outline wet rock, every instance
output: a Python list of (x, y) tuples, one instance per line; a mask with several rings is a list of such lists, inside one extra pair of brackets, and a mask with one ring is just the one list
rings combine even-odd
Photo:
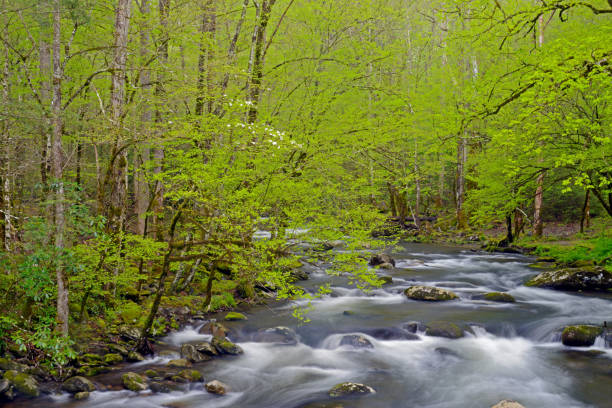
[(383, 282), (383, 285), (389, 284), (393, 283), (393, 279), (391, 276), (387, 276), (383, 275), (384, 276), (378, 276), (378, 279)]
[(504, 400), (491, 407), (492, 408), (525, 408), (524, 406), (519, 403), (515, 401), (505, 400)]
[(123, 325), (125, 326), (120, 326), (118, 330), (118, 334), (125, 340), (132, 341), (137, 340), (140, 336), (140, 331), (137, 327), (127, 326)]
[(123, 362), (123, 358), (122, 355), (115, 353), (111, 353), (104, 355), (103, 359), (106, 364), (111, 365), (112, 365)]
[(156, 371), (152, 369), (147, 369), (144, 373), (147, 377), (151, 378), (155, 378), (160, 376), (160, 374)]
[(310, 278), (309, 274), (305, 271), (299, 269), (295, 269), (290, 272), (290, 279), (292, 282), (299, 281), (304, 281), (309, 279)]
[(383, 263), (378, 266), (379, 270), (380, 269), (390, 270), (394, 268), (394, 265), (390, 263)]
[(538, 269), (550, 269), (554, 268), (555, 264), (548, 262), (537, 262), (527, 265), (531, 268)]
[(401, 328), (393, 327), (391, 328), (384, 328), (367, 331), (367, 335), (368, 334), (377, 339), (386, 340), (419, 340), (419, 336), (415, 334), (416, 330), (413, 332)]
[(111, 371), (112, 370), (108, 367), (104, 366), (84, 366), (79, 368), (76, 372), (76, 374), (80, 376), (91, 377), (104, 373)]
[(430, 301), (446, 301), (456, 299), (459, 297), (456, 294), (448, 290), (435, 287), (423, 286), (412, 286), (405, 290), (404, 294), (408, 297), (415, 300)]
[(0, 370), (6, 371), (13, 370), (18, 372), (22, 372), (26, 370), (27, 366), (7, 358), (0, 358)]
[(127, 357), (128, 353), (129, 355), (129, 350), (125, 347), (121, 345), (117, 344), (109, 344), (108, 346), (108, 350), (112, 353), (116, 353), (121, 355), (122, 356)]
[(230, 332), (223, 324), (213, 320), (208, 322), (201, 327), (199, 331), (200, 334), (209, 334), (215, 337), (225, 338)]
[(353, 316), (357, 314), (353, 311), (349, 310), (344, 310), (342, 314), (345, 316)]
[(562, 343), (567, 346), (580, 347), (588, 347), (593, 345), (597, 337), (603, 333), (603, 328), (598, 326), (584, 325), (577, 326), (569, 326), (564, 329), (562, 333)]
[(40, 393), (39, 386), (37, 382), (34, 377), (30, 375), (25, 373), (21, 373), (15, 370), (9, 370), (4, 373), (3, 378), (9, 382), (21, 395), (28, 397), (38, 397)]
[(135, 351), (130, 351), (127, 356), (126, 360), (129, 362), (138, 362), (143, 361), (146, 359), (141, 354)]
[(247, 318), (244, 314), (237, 312), (230, 312), (228, 313), (227, 313), (224, 319), (227, 321), (238, 321), (247, 320)]
[(186, 368), (191, 367), (191, 363), (186, 359), (182, 358), (181, 359), (177, 359), (171, 360), (167, 363), (167, 367), (174, 368)]
[(442, 321), (435, 321), (427, 324), (425, 332), (426, 336), (441, 337), (452, 339), (460, 338), (464, 336), (464, 330), (455, 324), (450, 322)]
[(180, 352), (182, 358), (187, 360), (192, 363), (198, 363), (210, 360), (211, 358), (210, 356), (203, 353), (199, 352), (194, 344), (182, 344)]
[(220, 395), (225, 395), (229, 388), (227, 385), (217, 380), (213, 380), (205, 384), (205, 389), (210, 393)]
[(395, 261), (392, 257), (387, 254), (382, 253), (372, 256), (369, 261), (369, 265), (375, 267), (375, 266), (379, 266), (385, 264), (389, 264), (393, 267), (395, 267)]
[(372, 394), (376, 392), (372, 387), (362, 384), (349, 382), (345, 382), (336, 385), (329, 390), (328, 393), (329, 396), (334, 398), (350, 396), (364, 395), (368, 394)]
[(516, 302), (515, 298), (511, 295), (507, 293), (501, 292), (489, 292), (491, 293), (487, 293), (482, 296), (483, 299), (488, 301), (504, 303), (512, 303)]
[(84, 400), (89, 398), (90, 394), (91, 393), (87, 391), (83, 391), (77, 393), (73, 396), (75, 400), (79, 401)]
[(525, 285), (559, 290), (576, 291), (584, 290), (585, 291), (607, 291), (612, 288), (612, 273), (600, 267), (584, 267), (580, 268), (569, 268), (552, 271), (545, 271), (528, 281)]
[(131, 391), (138, 392), (146, 390), (148, 388), (147, 383), (145, 378), (138, 374), (133, 372), (124, 373), (121, 378), (123, 386), (127, 389)]
[(0, 395), (3, 394), (9, 390), (11, 386), (9, 381), (3, 378), (1, 379), (0, 380)]
[(96, 390), (95, 385), (91, 381), (84, 377), (80, 376), (76, 376), (68, 379), (62, 384), (61, 389), (69, 393), (74, 394), (81, 392), (91, 392)]
[(403, 326), (404, 329), (411, 333), (416, 333), (420, 331), (421, 332), (425, 331), (426, 327), (422, 322), (414, 321), (406, 323)]
[(272, 343), (288, 345), (294, 345), (298, 343), (297, 334), (293, 330), (287, 327), (279, 326), (278, 327), (270, 328), (258, 331), (253, 337), (253, 340), (259, 342)]
[(77, 357), (77, 361), (80, 366), (91, 366), (102, 365), (104, 364), (102, 356), (95, 354), (90, 353), (86, 353), (81, 355)]
[(229, 339), (225, 338), (214, 337), (211, 343), (213, 347), (217, 350), (219, 354), (237, 355), (244, 353), (241, 347), (233, 343)]
[(342, 337), (340, 342), (340, 346), (347, 345), (357, 348), (374, 348), (373, 344), (366, 337), (362, 335), (346, 335)]
[(163, 382), (156, 381), (150, 383), (149, 387), (153, 393), (169, 393), (172, 391), (171, 387), (167, 384)]
[(215, 356), (219, 354), (215, 347), (214, 348), (210, 342), (200, 342), (198, 343), (194, 343), (194, 346), (198, 352), (204, 354), (208, 356)]
[(199, 371), (192, 369), (186, 369), (181, 371), (177, 374), (182, 378), (183, 378), (189, 382), (198, 382), (203, 381), (203, 377), (201, 373)]

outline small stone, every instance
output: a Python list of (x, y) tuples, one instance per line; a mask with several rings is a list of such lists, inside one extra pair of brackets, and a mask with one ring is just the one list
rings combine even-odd
[(90, 394), (88, 391), (84, 391), (74, 394), (74, 399), (77, 400), (84, 400), (89, 398)]
[(366, 385), (357, 383), (345, 382), (336, 385), (329, 390), (328, 395), (334, 398), (349, 396), (353, 396), (371, 394), (376, 392), (373, 388)]
[(190, 382), (198, 382), (203, 381), (203, 377), (201, 373), (199, 371), (191, 369), (186, 369), (179, 372), (178, 375), (179, 376), (185, 379)]
[(131, 391), (138, 392), (146, 390), (148, 387), (145, 378), (138, 374), (133, 372), (129, 372), (122, 375), (122, 383), (125, 388)]
[(512, 303), (516, 302), (515, 298), (511, 295), (507, 293), (499, 292), (491, 292), (483, 295), (484, 299), (489, 301), (503, 303)]
[(217, 380), (213, 380), (205, 384), (205, 387), (208, 392), (214, 394), (221, 395), (225, 395), (228, 390), (229, 389), (227, 385)]
[(187, 360), (183, 358), (179, 359), (170, 360), (167, 364), (167, 367), (178, 368), (186, 368), (191, 367), (192, 364)]

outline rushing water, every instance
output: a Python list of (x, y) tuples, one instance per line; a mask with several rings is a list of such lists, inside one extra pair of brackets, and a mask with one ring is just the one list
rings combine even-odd
[[(261, 307), (248, 311), (249, 321), (227, 324), (233, 332), (231, 338), (244, 349), (244, 355), (217, 359), (197, 366), (207, 381), (217, 379), (229, 385), (231, 392), (221, 397), (208, 394), (201, 384), (191, 385), (183, 391), (168, 394), (134, 393), (127, 391), (94, 392), (88, 401), (74, 402), (66, 395), (53, 397), (33, 406), (72, 407), (111, 407), (128, 406), (132, 408), (174, 407), (240, 407), (283, 408), (324, 406), (327, 391), (335, 384), (348, 381), (371, 385), (378, 392), (367, 397), (340, 402), (346, 408), (420, 407), (439, 408), (488, 407), (503, 399), (516, 399), (528, 408), (612, 407), (612, 349), (606, 349), (602, 340), (589, 349), (564, 347), (560, 342), (560, 329), (569, 324), (596, 323), (612, 320), (612, 300), (610, 296), (592, 296), (525, 287), (521, 284), (539, 271), (527, 267), (531, 259), (518, 255), (494, 255), (438, 246), (407, 244), (393, 255), (397, 261), (397, 269), (383, 272), (393, 276), (394, 283), (366, 294), (348, 286), (343, 278), (331, 278), (332, 294), (314, 302), (309, 324), (299, 325), (291, 316), (291, 306)], [(369, 335), (380, 329), (397, 328), (410, 321), (426, 322), (444, 320), (472, 326), (474, 334), (455, 340), (427, 336), (419, 332), (417, 340), (380, 340)], [(426, 284), (451, 289), (461, 297), (457, 301), (430, 303), (408, 300), (401, 292), (412, 284)], [(258, 330), (277, 326), (293, 327), (301, 340), (295, 346), (253, 342), (251, 334)], [(182, 343), (210, 338), (197, 332), (197, 326), (186, 328), (165, 338), (170, 350), (176, 351)], [(341, 336), (349, 333), (362, 334), (372, 342), (374, 348), (360, 349), (340, 345)], [(476, 295), (493, 291), (507, 291), (518, 300), (512, 305), (474, 299)], [(311, 278), (304, 287), (308, 289), (331, 280), (323, 271), (312, 267)], [(130, 366), (126, 370), (139, 371), (165, 364), (168, 358), (157, 358)]]

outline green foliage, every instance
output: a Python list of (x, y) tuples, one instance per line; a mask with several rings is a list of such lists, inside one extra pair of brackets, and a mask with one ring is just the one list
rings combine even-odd
[(553, 244), (551, 245), (543, 244), (538, 246), (536, 250), (538, 255), (546, 256), (550, 256), (564, 263), (569, 263), (577, 261), (593, 261), (598, 264), (605, 265), (612, 265), (612, 236), (601, 236), (590, 240), (584, 241), (579, 241), (570, 246), (557, 245)]

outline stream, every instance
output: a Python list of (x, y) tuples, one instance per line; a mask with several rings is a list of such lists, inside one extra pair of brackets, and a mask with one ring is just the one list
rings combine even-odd
[[(242, 356), (219, 358), (193, 366), (203, 373), (205, 381), (219, 380), (228, 385), (231, 391), (223, 397), (207, 393), (202, 384), (185, 385), (185, 389), (167, 394), (136, 393), (128, 391), (96, 391), (85, 401), (73, 401), (67, 394), (50, 396), (16, 406), (39, 407), (117, 407), (144, 408), (165, 407), (188, 408), (194, 407), (287, 408), (332, 406), (326, 393), (333, 385), (347, 381), (367, 384), (376, 390), (375, 394), (356, 399), (334, 400), (346, 408), (426, 407), (431, 408), (490, 407), (503, 399), (515, 399), (528, 408), (612, 407), (612, 351), (601, 338), (590, 348), (573, 348), (562, 346), (560, 339), (561, 328), (571, 324), (601, 324), (612, 319), (612, 296), (571, 293), (526, 287), (521, 284), (540, 271), (527, 266), (534, 260), (521, 255), (475, 252), (461, 248), (421, 244), (403, 244), (392, 253), (397, 263), (395, 269), (380, 272), (393, 277), (393, 282), (366, 294), (352, 287), (344, 277), (330, 277), (320, 267), (306, 266), (311, 278), (301, 284), (308, 291), (326, 282), (331, 282), (332, 293), (313, 302), (314, 309), (309, 313), (310, 323), (300, 325), (292, 316), (292, 305), (258, 306), (247, 311), (248, 321), (226, 323), (233, 333), (228, 336), (245, 350)], [(416, 340), (394, 336), (409, 322), (429, 322), (443, 320), (470, 327), (472, 332), (456, 340), (427, 336), (419, 329)], [(415, 283), (452, 289), (461, 299), (447, 302), (422, 302), (409, 300), (402, 291)], [(253, 332), (277, 326), (288, 326), (296, 331), (299, 341), (294, 345), (253, 342)], [(198, 324), (173, 333), (164, 340), (177, 359), (180, 345), (187, 342), (209, 340), (211, 336), (198, 333)], [(166, 352), (164, 356), (129, 365), (109, 375), (119, 376), (126, 371), (140, 372), (167, 363), (172, 356)], [(516, 298), (516, 303), (497, 303), (476, 299), (476, 295), (494, 291), (508, 292)], [(370, 341), (374, 348), (358, 348), (341, 344), (345, 334), (360, 334)]]

